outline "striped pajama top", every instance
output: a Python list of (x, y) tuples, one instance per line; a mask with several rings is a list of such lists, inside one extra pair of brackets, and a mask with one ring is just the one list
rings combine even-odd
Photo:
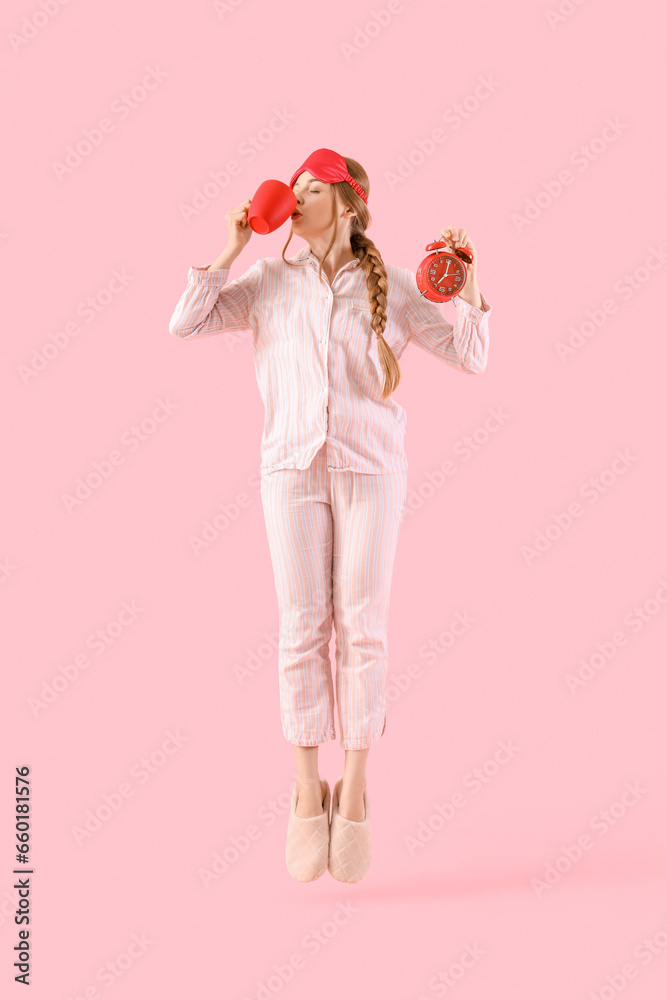
[[(370, 325), (370, 307), (365, 274), (356, 258), (339, 268), (331, 284), (323, 270), (321, 282), (318, 277), (319, 261), (307, 245), (290, 259), (298, 266), (290, 267), (280, 258), (260, 258), (238, 278), (228, 283), (230, 269), (208, 270), (209, 266), (189, 268), (187, 285), (170, 319), (169, 333), (183, 340), (230, 331), (251, 330), (257, 383), (265, 409), (260, 471), (262, 475), (286, 468), (306, 469), (326, 440), (329, 469), (379, 474), (407, 469), (404, 439), (407, 416), (394, 397), (380, 398), (385, 376), (379, 360), (377, 338)], [(481, 309), (459, 299), (454, 327), (443, 317), (442, 305), (422, 297), (411, 269), (385, 264), (388, 282), (385, 339), (398, 361), (410, 342), (457, 370), (471, 374), (484, 372), (487, 363), (489, 315), (492, 309), (482, 294)]]

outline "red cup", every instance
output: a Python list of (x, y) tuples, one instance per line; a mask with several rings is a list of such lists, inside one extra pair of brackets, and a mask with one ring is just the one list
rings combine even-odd
[(248, 222), (252, 230), (263, 235), (272, 232), (289, 219), (296, 207), (297, 199), (293, 190), (286, 184), (280, 180), (270, 179), (261, 183), (254, 195), (248, 210)]

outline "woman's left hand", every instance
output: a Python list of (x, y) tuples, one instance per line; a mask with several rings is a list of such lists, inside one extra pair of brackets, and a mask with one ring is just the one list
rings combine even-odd
[(477, 280), (477, 252), (474, 244), (466, 232), (464, 228), (458, 228), (451, 224), (450, 226), (441, 230), (440, 235), (440, 239), (446, 242), (450, 249), (470, 249), (473, 255), (473, 261), (471, 265), (466, 264), (468, 276), (466, 284), (474, 284)]

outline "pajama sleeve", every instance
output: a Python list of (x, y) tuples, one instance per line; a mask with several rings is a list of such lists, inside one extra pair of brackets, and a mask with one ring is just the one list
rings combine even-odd
[(229, 268), (210, 271), (207, 267), (190, 266), (186, 287), (174, 311), (169, 324), (169, 333), (180, 339), (202, 337), (229, 331), (248, 330), (252, 324), (252, 309), (262, 281), (264, 259), (260, 259), (237, 279), (228, 284)]
[(406, 325), (409, 331), (409, 340), (425, 351), (433, 355), (445, 363), (465, 373), (478, 374), (485, 370), (488, 358), (489, 336), (489, 318), (492, 308), (480, 292), (482, 307), (476, 307), (458, 298), (455, 304), (457, 310), (454, 327), (449, 323), (443, 313), (444, 303), (436, 303), (421, 295), (414, 274), (407, 269), (409, 275), (408, 290), (404, 304)]

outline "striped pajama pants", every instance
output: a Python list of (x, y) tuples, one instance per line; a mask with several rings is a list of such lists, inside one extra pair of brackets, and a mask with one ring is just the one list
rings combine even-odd
[(380, 739), (386, 728), (385, 690), (388, 659), (387, 628), (391, 578), (407, 490), (407, 471), (379, 474), (364, 474), (346, 470), (328, 472), (326, 442), (306, 470), (284, 469), (261, 475), (261, 495), (279, 609), (279, 689), (281, 720), (284, 737), (293, 745), (313, 746), (335, 738), (333, 683), (329, 652), (333, 624), (336, 637), (336, 703), (342, 749), (365, 749)]

